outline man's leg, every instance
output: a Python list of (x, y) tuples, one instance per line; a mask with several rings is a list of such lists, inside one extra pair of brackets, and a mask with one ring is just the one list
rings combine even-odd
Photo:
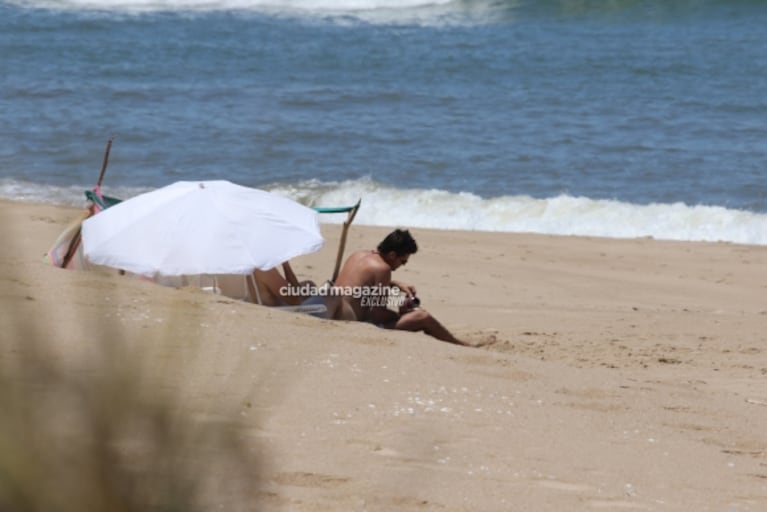
[(393, 328), (402, 330), (415, 331), (422, 331), (440, 340), (464, 346), (470, 346), (469, 344), (454, 337), (440, 322), (424, 309), (418, 308), (404, 314), (394, 323)]
[(358, 320), (354, 311), (350, 304), (345, 300), (343, 296), (338, 295), (332, 297), (334, 306), (335, 304), (334, 314), (331, 318), (337, 320), (354, 321)]

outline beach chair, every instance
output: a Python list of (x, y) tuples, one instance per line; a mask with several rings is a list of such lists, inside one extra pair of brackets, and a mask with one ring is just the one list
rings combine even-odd
[(356, 215), (361, 203), (361, 199), (355, 204), (350, 206), (332, 207), (313, 207), (319, 214), (330, 214), (347, 213), (347, 218), (343, 223), (336, 260), (331, 279), (332, 283), (337, 279), (344, 253), (348, 230)]
[(97, 193), (96, 190), (86, 190), (85, 193), (86, 199), (90, 202), (98, 206), (99, 211), (110, 207), (120, 203), (123, 200), (116, 198)]
[(56, 239), (44, 256), (44, 260), (51, 265), (62, 268), (84, 270), (91, 268), (83, 255), (81, 239), (81, 226), (84, 221), (102, 209), (104, 202), (100, 197), (100, 192), (98, 187), (93, 190), (87, 191), (88, 204), (83, 210), (65, 229)]
[(111, 137), (107, 142), (101, 169), (94, 190), (85, 191), (88, 204), (82, 213), (59, 236), (44, 257), (45, 261), (56, 267), (81, 270), (91, 268), (83, 255), (81, 239), (81, 226), (83, 221), (110, 205), (115, 201), (119, 201), (113, 198), (105, 199), (101, 192), (101, 186), (107, 167), (113, 139)]

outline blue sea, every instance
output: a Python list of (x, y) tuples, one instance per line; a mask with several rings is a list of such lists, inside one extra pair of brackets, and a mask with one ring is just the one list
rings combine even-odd
[(125, 198), (180, 180), (223, 179), (284, 194), (310, 205), (329, 206), (363, 201), (356, 224), (598, 236), (718, 241), (767, 245), (767, 1), (755, 0), (0, 0), (0, 197), (77, 205), (97, 180), (107, 140), (114, 139), (103, 187), (106, 194)]

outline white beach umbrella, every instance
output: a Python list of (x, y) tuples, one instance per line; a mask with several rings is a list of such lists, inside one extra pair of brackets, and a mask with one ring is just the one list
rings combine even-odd
[(83, 222), (82, 235), (84, 254), (90, 262), (144, 275), (249, 274), (255, 269), (267, 270), (295, 257), (319, 250), (324, 242), (320, 231), (318, 216), (315, 211), (292, 200), (264, 191), (221, 181), (179, 182), (126, 200), (101, 212)]

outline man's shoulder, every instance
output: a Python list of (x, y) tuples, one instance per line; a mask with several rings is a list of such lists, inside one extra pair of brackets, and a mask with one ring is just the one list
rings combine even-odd
[(359, 285), (373, 282), (381, 279), (386, 281), (386, 272), (391, 270), (375, 251), (365, 250), (360, 250), (354, 252), (349, 256), (338, 277), (336, 283), (340, 285)]
[(373, 251), (364, 249), (360, 249), (360, 250), (353, 251), (350, 256), (350, 257), (355, 258), (363, 258), (375, 254)]
[(369, 251), (358, 251), (360, 256), (357, 256), (359, 265), (372, 270), (381, 270), (390, 269), (386, 263), (377, 252), (368, 250)]
[(348, 261), (352, 262), (358, 265), (372, 265), (377, 264), (380, 259), (374, 251), (366, 250), (358, 250), (349, 255)]

